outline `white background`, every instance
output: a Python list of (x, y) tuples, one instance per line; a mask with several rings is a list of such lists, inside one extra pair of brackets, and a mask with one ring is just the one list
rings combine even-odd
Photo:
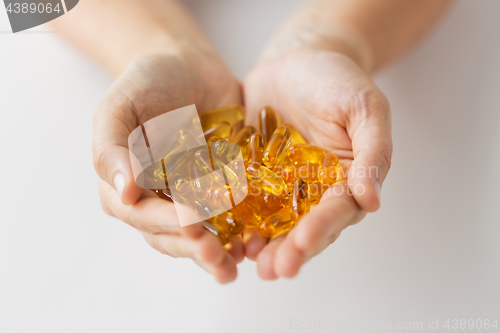
[[(101, 212), (96, 190), (97, 178), (91, 164), (92, 112), (113, 78), (54, 33), (36, 33), (50, 28), (42, 26), (21, 34), (0, 33), (0, 332), (216, 332), (369, 331), (361, 329), (345, 330), (301, 330), (293, 324), (328, 321), (341, 324), (355, 320), (376, 323), (423, 322), (424, 332), (429, 320), (438, 321), (442, 332), (446, 319), (500, 319), (500, 24), (500, 1), (460, 1), (434, 33), (406, 57), (374, 78), (392, 102), (395, 147), (393, 166), (383, 190), (383, 208), (354, 227), (350, 227), (335, 244), (305, 266), (296, 280), (260, 281), (253, 261), (240, 264), (237, 282), (223, 287), (188, 260), (167, 258), (151, 250), (135, 230)], [(272, 30), (302, 1), (290, 0), (271, 1), (187, 0), (236, 75), (243, 77)], [(6, 13), (0, 5), (0, 31), (9, 29)]]

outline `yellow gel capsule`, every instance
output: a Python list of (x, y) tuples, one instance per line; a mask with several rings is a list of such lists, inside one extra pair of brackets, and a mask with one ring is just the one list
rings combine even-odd
[(248, 164), (253, 163), (261, 164), (262, 162), (262, 157), (267, 144), (266, 138), (265, 138), (263, 134), (259, 133), (254, 133), (250, 138), (248, 144)]
[(201, 125), (203, 130), (207, 130), (212, 127), (221, 122), (227, 122), (232, 126), (234, 131), (239, 131), (245, 118), (245, 110), (243, 106), (237, 105), (232, 105), (224, 107), (208, 110), (201, 112), (199, 116)]
[[(212, 166), (214, 166), (213, 159), (213, 154), (215, 154), (222, 157), (227, 148), (227, 145), (225, 145), (226, 141), (220, 138), (216, 137), (211, 137), (207, 142), (207, 144), (210, 156)], [(218, 143), (222, 143), (223, 144), (218, 144)]]
[(208, 140), (214, 136), (223, 139), (227, 139), (231, 136), (232, 132), (232, 127), (229, 123), (224, 121), (217, 124), (202, 133), (204, 134), (205, 140)]
[(324, 158), (322, 165), (319, 171), (318, 178), (321, 183), (330, 186), (334, 184), (338, 179), (340, 170), (339, 165), (339, 161), (336, 155), (331, 153), (327, 153)]
[(154, 193), (161, 199), (173, 202), (172, 196), (169, 189), (165, 190), (166, 189), (162, 190), (153, 190)]
[(316, 182), (318, 181), (319, 164), (306, 162), (304, 163), (300, 163), (295, 165), (291, 165), (285, 168), (284, 169), (282, 175), (283, 178), (286, 183), (289, 184), (293, 183), (295, 180), (300, 178), (309, 183)]
[(267, 193), (265, 193), (260, 203), (261, 206), (259, 210), (262, 218), (267, 217), (276, 213), (282, 208), (284, 207), (283, 202), (286, 198), (287, 197), (279, 197), (273, 194)]
[(290, 128), (283, 125), (276, 129), (272, 136), (264, 153), (262, 159), (264, 165), (271, 167), (275, 166), (278, 162), (281, 156), (285, 151), (291, 143), (292, 139), (292, 133)]
[(287, 150), (287, 154), (289, 159), (297, 163), (304, 162), (314, 163), (318, 164), (322, 162), (325, 156), (325, 151), (318, 147), (311, 145), (303, 143), (297, 143), (299, 144), (294, 144), (290, 146)]
[(259, 125), (260, 131), (266, 139), (270, 139), (275, 130), (281, 125), (281, 121), (279, 115), (275, 111), (275, 110), (270, 107), (265, 107), (260, 111), (259, 118)]
[(246, 160), (248, 157), (248, 143), (250, 139), (250, 138), (256, 131), (256, 129), (252, 126), (244, 126), (238, 133), (235, 137), (230, 139), (230, 142), (237, 144), (240, 148), (242, 153), (243, 160)]
[(309, 201), (311, 204), (314, 203), (318, 203), (323, 195), (329, 187), (329, 186), (323, 184), (319, 182), (314, 182), (316, 183), (312, 183), (308, 184), (309, 190), (308, 192), (309, 196)]
[(240, 234), (243, 230), (244, 228), (244, 224), (242, 220), (238, 218), (231, 211), (227, 211), (215, 216), (214, 224), (221, 226), (227, 226), (227, 229), (231, 235), (236, 235)]
[(294, 226), (295, 222), (289, 209), (287, 208), (282, 208), (281, 210), (274, 214), (268, 217), (260, 223), (259, 227), (259, 231), (262, 236), (268, 238), (272, 238), (283, 234), (291, 230)]
[(296, 179), (293, 184), (293, 191), (290, 197), (290, 205), (292, 216), (292, 218), (298, 221), (300, 217), (306, 213), (310, 211), (309, 192), (309, 188), (308, 184), (301, 179)]
[(331, 153), (326, 153), (324, 156), (322, 164), (322, 166), (329, 167), (335, 166), (339, 165), (339, 160), (337, 156), (335, 154)]
[(291, 129), (292, 133), (292, 139), (294, 143), (307, 143), (305, 139), (302, 136), (295, 128), (290, 125), (286, 124), (286, 126), (287, 126)]
[(244, 224), (248, 226), (256, 226), (260, 223), (261, 219), (258, 213), (258, 209), (250, 203), (250, 201), (245, 199), (245, 200), (241, 202), (236, 206), (231, 209), (231, 213), (232, 211), (236, 217), (243, 221)]
[(252, 181), (254, 185), (268, 193), (271, 193), (281, 197), (286, 195), (286, 185), (283, 179), (267, 168), (261, 165), (255, 164), (250, 164), (247, 168), (247, 176), (248, 180)]
[(223, 227), (215, 224), (213, 223), (213, 219), (203, 221), (203, 224), (204, 228), (217, 237), (223, 245), (227, 244), (229, 242), (230, 238), (229, 231)]
[(211, 186), (206, 189), (204, 193), (206, 197), (208, 202), (213, 205), (222, 209), (224, 209), (227, 207), (232, 207), (231, 193), (226, 187), (218, 186)]
[(196, 137), (190, 130), (185, 129), (178, 131), (178, 141), (179, 143), (187, 146), (190, 148), (192, 148), (200, 146), (200, 143)]

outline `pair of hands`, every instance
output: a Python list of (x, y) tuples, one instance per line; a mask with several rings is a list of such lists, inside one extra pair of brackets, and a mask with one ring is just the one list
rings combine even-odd
[[(190, 258), (223, 284), (233, 281), (237, 275), (236, 265), (246, 257), (257, 262), (259, 276), (270, 281), (279, 277), (294, 277), (308, 260), (321, 252), (337, 239), (343, 229), (358, 222), (369, 212), (375, 212), (380, 207), (380, 187), (389, 169), (392, 152), (390, 107), (387, 99), (357, 64), (344, 54), (318, 48), (306, 47), (260, 62), (247, 76), (242, 87), (219, 59), (194, 48), (185, 47), (180, 51), (143, 57), (132, 62), (115, 82), (97, 108), (94, 121), (94, 166), (100, 177), (99, 190), (103, 210), (139, 230), (150, 245), (162, 253), (172, 256)], [(218, 240), (199, 224), (181, 228), (168, 228), (177, 217), (173, 204), (158, 198), (150, 191), (139, 188), (135, 183), (129, 161), (128, 138), (131, 131), (144, 122), (164, 113), (194, 103), (199, 111), (234, 104), (244, 104), (247, 110), (247, 123), (257, 126), (259, 110), (264, 106), (271, 106), (279, 113), (284, 123), (292, 124), (309, 142), (336, 154), (348, 171), (347, 183), (335, 185), (327, 191), (318, 205), (312, 209), (289, 234), (270, 240), (261, 237), (257, 229), (249, 229), (223, 247)]]

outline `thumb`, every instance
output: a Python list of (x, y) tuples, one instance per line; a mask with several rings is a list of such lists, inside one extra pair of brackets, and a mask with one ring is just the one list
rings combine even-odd
[(128, 97), (122, 92), (118, 90), (107, 94), (99, 104), (94, 116), (93, 157), (93, 163), (98, 176), (115, 189), (118, 193), (122, 203), (128, 205), (132, 205), (138, 200), (142, 193), (142, 189), (136, 185), (131, 165), (128, 146), (128, 136), (137, 125), (137, 118), (134, 106)]
[(382, 184), (390, 168), (392, 153), (391, 122), (389, 102), (385, 99), (384, 101), (377, 103), (371, 105), (375, 108), (369, 111), (369, 115), (357, 126), (352, 138), (354, 160), (350, 168), (348, 178), (349, 188), (359, 206), (366, 212), (375, 212), (380, 208), (381, 200), (380, 192)]

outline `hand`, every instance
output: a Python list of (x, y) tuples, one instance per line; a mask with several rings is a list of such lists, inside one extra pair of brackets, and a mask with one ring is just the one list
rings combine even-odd
[(280, 113), (283, 122), (296, 128), (309, 142), (337, 155), (348, 172), (348, 184), (340, 184), (330, 188), (325, 194), (318, 205), (307, 214), (290, 233), (267, 242), (254, 229), (244, 235), (246, 252), (249, 259), (257, 260), (259, 274), (264, 279), (275, 279), (280, 276), (287, 277), (295, 276), (304, 263), (322, 251), (338, 237), (343, 229), (360, 221), (367, 213), (378, 210), (380, 203), (380, 189), (390, 167), (392, 151), (390, 106), (386, 98), (373, 82), (353, 60), (343, 54), (328, 50), (307, 47), (261, 62), (246, 78), (244, 85), (248, 121), (256, 125), (258, 112), (262, 106), (270, 106)]
[(236, 264), (244, 260), (244, 250), (241, 237), (234, 237), (224, 248), (216, 237), (204, 230), (200, 223), (186, 227), (170, 227), (178, 224), (177, 215), (173, 204), (159, 198), (149, 190), (144, 190), (136, 186), (130, 163), (128, 144), (128, 137), (132, 130), (146, 121), (171, 110), (193, 104), (200, 110), (235, 104), (241, 104), (240, 85), (216, 57), (206, 53), (185, 47), (181, 52), (142, 57), (128, 66), (112, 86), (97, 108), (94, 121), (93, 159), (95, 168), (100, 178), (99, 190), (102, 206), (105, 212), (122, 220), (140, 231), (151, 246), (162, 253), (175, 257), (188, 257), (208, 272), (214, 275), (219, 282), (226, 283), (235, 279), (237, 274)]

